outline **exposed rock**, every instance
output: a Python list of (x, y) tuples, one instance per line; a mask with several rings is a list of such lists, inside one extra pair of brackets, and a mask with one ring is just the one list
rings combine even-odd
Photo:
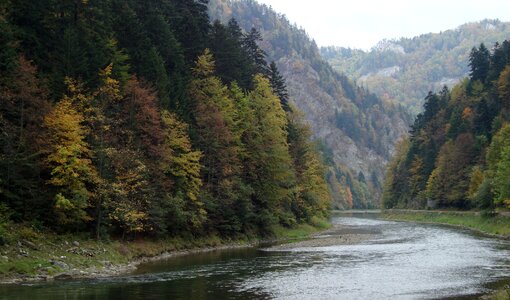
[(65, 270), (69, 269), (69, 266), (65, 263), (60, 261), (54, 260), (49, 260), (49, 262), (53, 265)]
[(23, 239), (22, 241), (21, 239), (21, 244), (22, 244), (28, 247), (33, 250), (38, 250), (38, 247), (33, 243), (25, 239)]
[(59, 274), (55, 276), (54, 277), (55, 280), (70, 280), (75, 278), (75, 274), (71, 273), (61, 273), (63, 274)]
[(80, 245), (81, 244), (77, 241), (73, 241), (72, 245), (76, 247), (79, 247)]

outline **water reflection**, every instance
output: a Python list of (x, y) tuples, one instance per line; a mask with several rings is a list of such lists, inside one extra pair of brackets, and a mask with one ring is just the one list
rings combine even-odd
[(345, 232), (366, 234), (370, 232), (370, 238), (357, 245), (332, 245), (313, 247), (302, 247), (277, 251), (273, 249), (240, 249), (214, 252), (171, 259), (142, 266), (136, 273), (129, 276), (108, 279), (53, 283), (28, 286), (0, 286), (0, 299), (361, 299), (393, 299), (438, 298), (474, 295), (485, 291), (490, 283), (510, 277), (508, 242), (473, 235), (467, 232), (437, 226), (383, 221), (375, 219), (348, 217), (335, 217), (332, 221), (340, 225)]

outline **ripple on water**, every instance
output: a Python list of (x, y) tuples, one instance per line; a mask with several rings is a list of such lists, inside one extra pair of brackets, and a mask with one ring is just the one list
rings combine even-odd
[(296, 247), (273, 252), (250, 250), (226, 251), (176, 258), (143, 266), (138, 273), (130, 276), (83, 281), (60, 282), (30, 286), (0, 287), (0, 299), (27, 299), (26, 294), (31, 299), (112, 299), (145, 299), (169, 298), (176, 299), (395, 299), (436, 298), (476, 294), (485, 291), (487, 283), (510, 277), (509, 259), (509, 242), (472, 235), (467, 232), (440, 226), (426, 225), (347, 217), (336, 217), (331, 221), (347, 231), (332, 232), (320, 238), (332, 239), (347, 232), (370, 232), (357, 244), (328, 244), (311, 247)]

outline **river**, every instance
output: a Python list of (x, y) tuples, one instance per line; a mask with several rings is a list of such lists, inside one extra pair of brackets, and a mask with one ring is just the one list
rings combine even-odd
[[(232, 249), (173, 258), (140, 266), (136, 272), (125, 276), (103, 279), (0, 286), (0, 299), (430, 299), (451, 298), (468, 299), (489, 291), (496, 286), (506, 284), (510, 276), (510, 242), (481, 236), (464, 230), (436, 225), (429, 225), (379, 220), (375, 217), (347, 216), (336, 215), (331, 219), (336, 229), (318, 236), (315, 243), (301, 243), (284, 247)], [(355, 243), (334, 239), (344, 235), (363, 237)]]

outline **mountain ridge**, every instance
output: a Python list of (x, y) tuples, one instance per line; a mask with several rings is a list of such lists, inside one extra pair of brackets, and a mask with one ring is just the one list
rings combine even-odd
[[(468, 75), (468, 59), (471, 49), (483, 43), (491, 45), (498, 41), (502, 41), (510, 35), (510, 23), (497, 20), (486, 19), (481, 21), (465, 23), (455, 28), (437, 33), (427, 33), (411, 38), (383, 39), (368, 51), (350, 48), (330, 46), (321, 48), (321, 54), (335, 69), (343, 72), (350, 78), (386, 100), (405, 105), (415, 114), (421, 111), (423, 100), (429, 91), (439, 91), (444, 85), (451, 87)], [(391, 69), (398, 71), (389, 73), (384, 71)]]
[[(284, 15), (277, 13), (267, 6), (250, 0), (236, 1), (214, 0), (209, 2), (209, 11), (211, 18), (226, 23), (233, 17), (246, 32), (255, 27), (261, 33), (263, 40), (260, 45), (267, 54), (268, 59), (274, 61), (286, 80), (291, 100), (300, 110), (304, 111), (307, 120), (311, 125), (315, 138), (323, 141), (332, 154), (335, 169), (330, 172), (330, 186), (340, 184), (348, 195), (352, 192), (354, 199), (354, 205), (358, 207), (377, 206), (377, 200), (380, 195), (380, 184), (384, 175), (384, 168), (394, 150), (394, 142), (407, 133), (407, 125), (411, 121), (404, 109), (391, 103), (382, 101), (362, 87), (357, 86), (346, 76), (334, 70), (322, 57), (316, 44), (303, 29), (291, 24)], [(337, 199), (338, 208), (345, 208), (345, 201)]]

